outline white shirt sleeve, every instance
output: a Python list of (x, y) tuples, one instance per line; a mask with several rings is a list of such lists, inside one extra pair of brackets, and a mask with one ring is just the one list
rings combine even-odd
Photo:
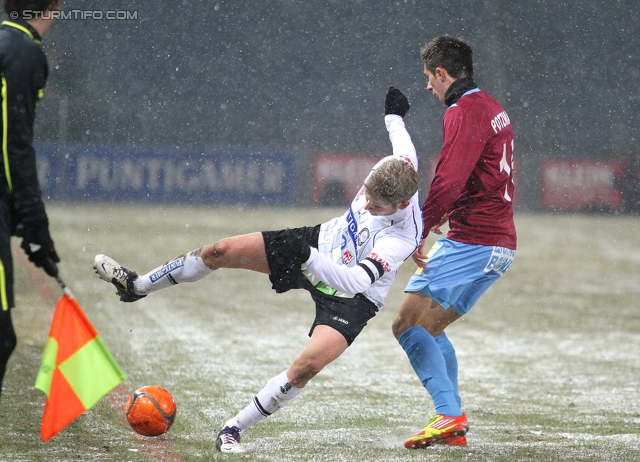
[(403, 118), (397, 115), (390, 114), (385, 116), (385, 121), (386, 127), (389, 133), (389, 138), (392, 144), (393, 150), (393, 156), (401, 158), (407, 161), (413, 166), (416, 171), (418, 170), (418, 161), (416, 151), (410, 136), (405, 127)]
[(386, 237), (378, 240), (378, 244), (356, 266), (350, 267), (335, 262), (312, 246), (310, 256), (304, 266), (306, 270), (331, 287), (345, 293), (353, 295), (363, 292), (388, 273), (395, 272), (405, 260), (415, 249), (408, 240)]
[(305, 265), (308, 271), (331, 287), (347, 294), (354, 295), (364, 291), (382, 275), (372, 281), (370, 276), (361, 264), (354, 267), (349, 267), (332, 262), (328, 257), (320, 253), (317, 249), (312, 247), (310, 256)]

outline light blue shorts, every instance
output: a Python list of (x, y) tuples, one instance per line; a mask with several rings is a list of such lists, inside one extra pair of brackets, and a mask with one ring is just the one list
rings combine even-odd
[(422, 292), (437, 302), (445, 309), (451, 307), (460, 315), (466, 314), (474, 305), (483, 293), (502, 275), (508, 270), (512, 263), (515, 255), (515, 251), (504, 247), (466, 244), (440, 237), (434, 244), (427, 255), (428, 260), (426, 269), (419, 268), (409, 281), (404, 292)]

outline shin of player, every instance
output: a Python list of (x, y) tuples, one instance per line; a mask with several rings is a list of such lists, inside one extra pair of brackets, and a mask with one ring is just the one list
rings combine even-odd
[(186, 254), (184, 254), (170, 261), (135, 279), (134, 284), (135, 292), (141, 295), (145, 295), (167, 287), (181, 283), (190, 282), (195, 282), (205, 277), (213, 272), (204, 262), (201, 256), (202, 249), (198, 248)]
[(351, 336), (347, 336), (327, 325), (317, 325), (312, 329), (312, 333), (309, 341), (287, 370), (270, 379), (266, 384), (254, 397), (251, 402), (234, 417), (225, 423), (216, 443), (221, 451), (228, 452), (243, 452), (244, 448), (237, 443), (244, 432), (283, 407), (291, 400), (300, 394), (308, 382), (320, 372), (323, 368), (341, 355), (355, 338)]

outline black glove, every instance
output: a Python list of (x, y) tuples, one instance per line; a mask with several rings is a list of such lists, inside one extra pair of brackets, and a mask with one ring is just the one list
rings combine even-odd
[(399, 90), (393, 86), (390, 86), (388, 90), (386, 95), (385, 106), (385, 115), (394, 114), (404, 117), (409, 110), (410, 109), (410, 105), (405, 95)]
[(270, 252), (281, 256), (286, 255), (290, 256), (296, 264), (303, 264), (310, 258), (311, 248), (302, 235), (294, 233), (292, 230), (288, 229), (273, 239), (270, 246)]
[(28, 256), (29, 260), (37, 266), (42, 268), (46, 273), (52, 277), (58, 276), (58, 269), (56, 264), (60, 261), (59, 257), (55, 251), (53, 242), (50, 236), (48, 228), (48, 220), (42, 219), (21, 224), (20, 234), (23, 238), (21, 246)]

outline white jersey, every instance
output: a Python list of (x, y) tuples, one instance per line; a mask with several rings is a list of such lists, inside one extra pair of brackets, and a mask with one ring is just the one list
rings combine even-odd
[[(420, 244), (422, 233), (422, 222), (420, 201), (417, 192), (411, 199), (409, 206), (390, 215), (384, 216), (374, 216), (364, 209), (366, 201), (364, 185), (352, 202), (350, 208), (343, 216), (335, 218), (321, 225), (318, 242), (318, 249), (312, 249), (311, 256), (303, 267), (304, 273), (315, 286), (322, 291), (336, 296), (349, 297), (361, 293), (374, 303), (379, 309), (383, 307), (385, 298), (401, 264), (414, 253)], [(414, 146), (404, 124), (402, 117), (395, 115), (386, 115), (385, 122), (393, 148), (393, 154), (380, 160), (373, 168), (372, 173), (383, 163), (394, 158), (399, 158), (409, 162), (417, 171), (418, 162)]]

